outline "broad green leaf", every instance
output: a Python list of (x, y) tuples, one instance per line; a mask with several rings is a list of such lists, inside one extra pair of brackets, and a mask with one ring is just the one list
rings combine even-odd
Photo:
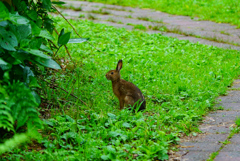
[(0, 26), (5, 27), (8, 25), (8, 21), (0, 21)]
[(30, 21), (32, 32), (33, 35), (38, 36), (40, 34), (41, 30), (41, 28), (40, 28), (32, 21)]
[(0, 48), (0, 55), (1, 57), (2, 53), (6, 53), (5, 52), (3, 48)]
[(6, 31), (4, 28), (0, 27), (0, 46), (5, 49), (8, 50), (12, 51), (16, 51), (14, 47), (15, 47), (19, 44), (18, 43), (16, 36), (10, 31)]
[(42, 58), (48, 59), (52, 58), (46, 55), (41, 51), (36, 49), (23, 48), (21, 49), (31, 54)]
[[(35, 91), (32, 91), (32, 94), (34, 97), (37, 103), (40, 104), (41, 103), (41, 99), (40, 96)], [(40, 85), (38, 85), (40, 89), (41, 87)], [(29, 86), (31, 87), (30, 85)], [(31, 83), (30, 83), (31, 84)]]
[(106, 114), (112, 119), (115, 120), (116, 119), (116, 115), (111, 113)]
[(53, 54), (52, 50), (50, 49), (46, 46), (42, 44), (41, 43), (40, 49), (41, 49), (49, 53)]
[(122, 135), (118, 132), (114, 131), (110, 131), (109, 134), (110, 137), (116, 137), (120, 135)]
[(46, 38), (50, 40), (54, 40), (53, 36), (46, 30), (41, 30), (39, 36), (45, 38)]
[(116, 158), (116, 152), (114, 153), (110, 153), (109, 156), (110, 161), (111, 160), (115, 160)]
[(20, 25), (22, 26), (18, 26), (17, 29), (21, 37), (21, 39), (24, 39), (28, 37), (31, 33), (31, 26), (29, 25)]
[[(44, 123), (52, 127), (55, 125), (55, 122), (52, 122), (52, 120), (47, 120), (43, 119)], [(55, 120), (54, 119), (54, 121), (55, 121)]]
[(22, 47), (28, 47), (28, 46), (30, 42), (30, 40), (28, 39), (22, 39), (20, 42), (20, 47), (24, 48)]
[(37, 4), (38, 0), (33, 0), (34, 3)]
[(58, 37), (58, 46), (59, 46), (63, 45), (59, 43), (60, 37), (65, 34), (64, 29), (65, 28), (63, 28), (60, 33)]
[(53, 20), (48, 18), (44, 18), (43, 21), (44, 23), (43, 24), (45, 29), (51, 33), (53, 32), (54, 28), (55, 28), (53, 24), (55, 22)]
[(36, 78), (32, 76), (31, 75), (30, 80), (29, 87), (31, 88), (35, 87), (34, 88), (38, 87), (36, 88), (41, 88), (41, 87), (38, 83)]
[(13, 0), (15, 1), (14, 4), (18, 6), (18, 11), (22, 12), (20, 11), (22, 11), (26, 12), (28, 9), (26, 2), (26, 1)]
[(28, 52), (22, 50), (18, 50), (14, 52), (10, 52), (11, 56), (15, 58), (16, 59), (21, 60), (19, 61), (24, 62), (24, 60), (28, 59), (28, 54), (29, 56)]
[(25, 66), (23, 69), (23, 79), (26, 84), (29, 84), (30, 82), (31, 77), (34, 77), (34, 73), (33, 72), (30, 68), (31, 67)]
[(20, 40), (27, 38), (31, 33), (31, 27), (28, 23), (28, 25), (17, 25), (9, 24), (9, 28), (12, 33), (14, 33), (17, 38), (18, 41), (22, 41)]
[(112, 153), (116, 153), (115, 147), (114, 149), (110, 144), (108, 147), (107, 145), (107, 148), (108, 152)]
[(101, 159), (105, 160), (109, 160), (109, 155), (103, 155), (102, 154)]
[(11, 64), (3, 65), (5, 64), (0, 64), (0, 67), (3, 71), (8, 70), (12, 68), (12, 65)]
[(76, 121), (68, 115), (66, 115), (66, 119), (70, 122), (74, 123)]
[(7, 65), (8, 63), (4, 61), (4, 60), (0, 58), (0, 65)]
[(35, 21), (36, 19), (37, 21), (38, 16), (36, 11), (34, 10), (29, 10), (27, 13), (27, 14), (31, 19)]
[(126, 122), (125, 121), (122, 125), (123, 127), (130, 128), (131, 126), (132, 125)]
[(47, 59), (38, 57), (35, 57), (34, 61), (35, 61), (41, 65), (43, 65), (43, 66), (55, 69), (61, 69), (61, 68), (55, 61), (51, 59)]
[(29, 44), (29, 47), (27, 48), (35, 49), (39, 49), (43, 41), (43, 38), (38, 38), (40, 37), (33, 39), (32, 39)]
[(70, 34), (71, 34), (69, 31), (68, 33), (64, 33), (64, 34), (59, 36), (58, 43), (59, 46), (66, 45), (68, 42), (70, 38)]
[(7, 19), (9, 16), (9, 11), (8, 10), (2, 2), (0, 0), (0, 20), (3, 19)]
[(43, 6), (45, 9), (49, 11), (51, 8), (51, 4), (52, 6), (51, 1), (52, 0), (42, 0)]
[(86, 41), (90, 39), (86, 38), (73, 38), (75, 39), (70, 39), (68, 43), (81, 43)]
[(29, 21), (28, 19), (24, 17), (17, 14), (17, 13), (15, 14), (9, 14), (9, 20), (13, 23), (17, 25), (23, 24), (25, 25), (30, 22)]
[(64, 27), (60, 32), (59, 37), (63, 35), (64, 33), (65, 35)]

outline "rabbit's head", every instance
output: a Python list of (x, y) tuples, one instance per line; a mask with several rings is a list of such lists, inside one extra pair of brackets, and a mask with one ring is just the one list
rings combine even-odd
[(109, 70), (111, 71), (107, 72), (106, 77), (108, 80), (115, 81), (120, 80), (120, 71), (122, 67), (122, 60), (119, 60), (117, 65), (116, 70)]

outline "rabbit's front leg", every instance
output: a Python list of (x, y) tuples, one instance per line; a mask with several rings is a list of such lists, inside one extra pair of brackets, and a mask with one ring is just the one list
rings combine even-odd
[(124, 106), (124, 99), (123, 98), (119, 98), (120, 108), (120, 110), (122, 110)]

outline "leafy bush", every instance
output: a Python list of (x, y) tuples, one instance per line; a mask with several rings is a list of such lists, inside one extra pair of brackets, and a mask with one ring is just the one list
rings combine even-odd
[[(25, 73), (33, 73), (29, 66), (33, 63), (37, 65), (41, 68), (43, 66), (58, 69), (61, 67), (47, 55), (44, 54), (44, 50), (45, 51), (51, 54), (52, 52), (46, 45), (48, 40), (54, 40), (53, 36), (47, 31), (52, 31), (53, 27), (52, 21), (45, 16), (44, 16), (49, 8), (50, 7), (41, 8), (37, 11), (33, 10), (38, 6), (33, 1), (29, 7), (29, 10), (25, 1), (18, 1), (16, 0), (14, 5), (17, 6), (18, 12), (12, 11), (13, 9), (11, 6), (10, 13), (2, 2), (0, 2), (1, 15), (0, 16), (0, 55), (0, 68), (4, 74), (0, 76), (12, 82), (12, 80), (18, 80), (23, 81), (28, 84)], [(42, 15), (43, 19), (39, 19)], [(40, 27), (45, 26), (44, 29)], [(27, 69), (29, 71), (23, 71)], [(24, 16), (19, 15), (20, 13)]]
[[(52, 11), (52, 2), (49, 0), (41, 0), (37, 1), (31, 0), (13, 0), (11, 6), (7, 3), (0, 2), (0, 86), (0, 130), (3, 129), (2, 139), (6, 137), (6, 131), (16, 133), (22, 127), (27, 125), (27, 129), (25, 131), (30, 129), (35, 131), (40, 128), (42, 128), (42, 123), (39, 117), (36, 109), (39, 105), (41, 101), (36, 91), (37, 88), (41, 88), (37, 82), (35, 75), (39, 72), (44, 71), (46, 67), (57, 69), (62, 69), (49, 55), (54, 56), (53, 50), (56, 49), (55, 55), (61, 47), (69, 42), (72, 43), (80, 43), (86, 41), (87, 39), (70, 39), (70, 32), (65, 33), (63, 28), (61, 31), (57, 42), (58, 46), (54, 44), (54, 39), (52, 35), (54, 28), (53, 20), (49, 18), (48, 11)], [(26, 136), (30, 135), (29, 131)], [(62, 2), (54, 2), (58, 4)]]
[[(54, 37), (50, 34), (54, 28), (53, 21), (48, 17), (47, 13), (51, 8), (51, 0), (33, 1), (28, 1), (12, 0), (12, 6), (6, 3), (0, 2), (0, 86), (0, 123), (1, 141), (11, 136), (7, 136), (7, 134), (12, 135), (18, 131), (35, 130), (42, 128), (42, 122), (39, 117), (36, 108), (40, 103), (40, 98), (36, 92), (35, 93), (36, 88), (40, 87), (37, 82), (34, 72), (38, 69), (44, 69), (44, 67), (48, 67), (56, 69), (61, 69), (59, 65), (47, 55), (43, 53), (46, 52), (52, 55), (52, 51), (47, 47), (48, 41), (54, 41)], [(19, 144), (13, 141), (12, 147)], [(26, 125), (28, 129), (20, 128)], [(25, 138), (22, 142), (27, 138), (28, 134), (25, 134)], [(4, 144), (0, 147), (4, 149)], [(10, 148), (5, 148), (3, 152), (8, 149)], [(7, 130), (10, 133), (6, 133)]]

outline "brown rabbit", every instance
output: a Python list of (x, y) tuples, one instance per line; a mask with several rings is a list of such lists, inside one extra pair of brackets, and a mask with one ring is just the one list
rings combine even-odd
[(106, 75), (106, 77), (107, 79), (112, 81), (112, 86), (114, 94), (118, 97), (120, 105), (120, 109), (123, 109), (124, 105), (127, 106), (132, 105), (130, 106), (134, 106), (134, 109), (140, 104), (139, 110), (144, 110), (146, 107), (146, 102), (139, 88), (132, 83), (124, 80), (122, 79), (120, 79), (120, 71), (122, 67), (122, 60), (119, 60), (117, 65), (116, 70), (110, 70)]

